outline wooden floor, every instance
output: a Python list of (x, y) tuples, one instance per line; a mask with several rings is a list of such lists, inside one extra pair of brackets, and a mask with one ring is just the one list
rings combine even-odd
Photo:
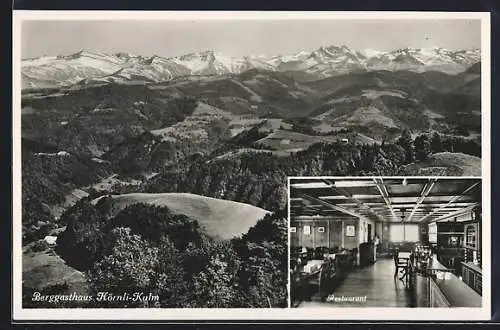
[(322, 307), (400, 307), (414, 307), (416, 303), (412, 302), (410, 291), (405, 286), (403, 282), (394, 277), (394, 263), (392, 259), (378, 259), (375, 264), (350, 272), (347, 277), (343, 280), (333, 292), (334, 296), (339, 298), (343, 297), (366, 297), (366, 301), (350, 302), (345, 301), (343, 302), (321, 302), (317, 294), (311, 297), (311, 301), (303, 301), (296, 307), (311, 307), (315, 308)]

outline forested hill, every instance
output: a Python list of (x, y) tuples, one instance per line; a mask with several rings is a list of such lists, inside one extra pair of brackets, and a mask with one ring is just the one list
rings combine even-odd
[(343, 175), (396, 175), (400, 166), (405, 163), (405, 151), (400, 146), (393, 144), (352, 146), (339, 143), (329, 144), (319, 143), (305, 151), (292, 154), (286, 157), (281, 157), (268, 153), (255, 152), (241, 153), (237, 157), (208, 160), (204, 157), (199, 159), (188, 167), (177, 171), (172, 170), (163, 172), (150, 181), (145, 188), (145, 192), (189, 192), (212, 197), (232, 200), (251, 204), (269, 210), (280, 210), (286, 206), (286, 176)]
[[(408, 164), (424, 162), (434, 153), (449, 152), (469, 154), (479, 162), (480, 148), (478, 142), (462, 138), (447, 137), (436, 134), (431, 136), (424, 134), (418, 136), (413, 140), (406, 131), (396, 143), (366, 144), (361, 145), (338, 143), (317, 143), (303, 151), (282, 156), (264, 152), (241, 152), (232, 157), (199, 157), (184, 168), (165, 170), (145, 184), (142, 189), (146, 192), (189, 192), (206, 196), (242, 202), (261, 207), (271, 211), (283, 209), (286, 204), (286, 176), (353, 176), (382, 175), (387, 176), (409, 174), (404, 168)], [(432, 166), (451, 166), (436, 164)]]
[(73, 190), (93, 183), (111, 174), (111, 168), (107, 163), (88, 157), (59, 150), (56, 146), (49, 145), (28, 139), (22, 139), (22, 200), (23, 244), (44, 237), (53, 229), (57, 228), (55, 217), (56, 209), (64, 204), (72, 204), (67, 199)]
[[(113, 197), (104, 197), (95, 205), (88, 199), (82, 199), (60, 219), (68, 226), (59, 237), (56, 250), (68, 264), (85, 273), (91, 293), (105, 291), (117, 294), (125, 287), (140, 292), (154, 292), (160, 296), (160, 306), (165, 308), (200, 307), (229, 308), (286, 307), (287, 277), (286, 215), (282, 212), (267, 214), (245, 233), (232, 239), (219, 240), (208, 235), (197, 220), (173, 212), (167, 207), (141, 203), (129, 205), (117, 213), (113, 211)], [(112, 303), (106, 302), (105, 307), (123, 307), (123, 302)], [(133, 302), (126, 307), (138, 307)]]

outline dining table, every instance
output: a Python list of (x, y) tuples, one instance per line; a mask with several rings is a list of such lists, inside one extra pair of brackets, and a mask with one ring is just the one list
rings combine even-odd
[(408, 259), (409, 261), (411, 254), (411, 252), (398, 252), (398, 258), (401, 259)]

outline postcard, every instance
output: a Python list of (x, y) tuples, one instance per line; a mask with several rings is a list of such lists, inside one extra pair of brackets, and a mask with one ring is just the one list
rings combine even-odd
[(206, 320), (427, 320), (488, 319), (490, 315), (490, 15), (482, 12), (240, 12), (29, 11), (13, 11), (13, 321), (87, 320), (106, 321), (132, 320), (181, 321)]

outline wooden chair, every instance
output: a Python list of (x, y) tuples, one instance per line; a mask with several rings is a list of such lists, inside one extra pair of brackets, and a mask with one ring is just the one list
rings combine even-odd
[(403, 280), (407, 274), (408, 270), (408, 259), (404, 258), (399, 258), (397, 252), (393, 255), (393, 257), (395, 266), (395, 270), (394, 277), (397, 277), (398, 273), (399, 272), (400, 272), (402, 276), (398, 279)]
[(338, 279), (338, 269), (337, 263), (333, 260), (329, 260), (323, 264), (318, 275), (316, 285), (317, 283), (318, 293), (321, 301), (325, 301), (328, 296), (332, 291), (335, 285), (335, 283)]
[(317, 247), (314, 251), (314, 259), (319, 260), (320, 260), (324, 259), (324, 255), (329, 253), (329, 249), (326, 247)]
[(416, 278), (415, 259), (415, 255), (413, 252), (407, 262), (407, 268), (405, 278), (405, 283), (407, 288), (412, 290), (415, 286)]
[(314, 260), (315, 256), (315, 251), (311, 248), (307, 248), (307, 250), (305, 258), (307, 260)]

